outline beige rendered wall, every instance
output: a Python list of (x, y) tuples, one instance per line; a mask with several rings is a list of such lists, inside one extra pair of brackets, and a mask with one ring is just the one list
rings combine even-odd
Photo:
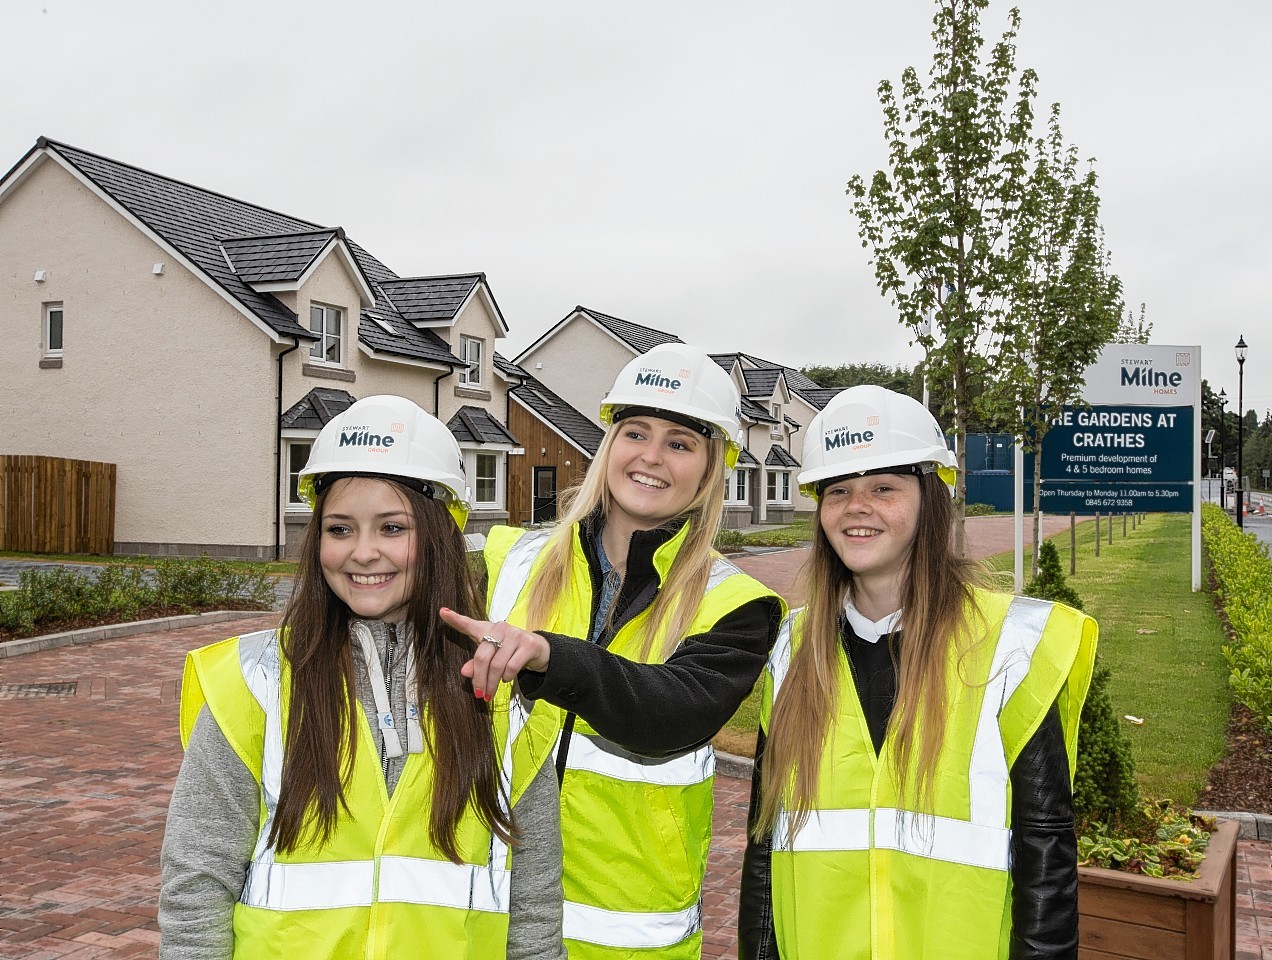
[(618, 373), (636, 354), (582, 315), (576, 315), (565, 323), (554, 335), (520, 361), (519, 365), (538, 378), (579, 411), (599, 423), (598, 414), (601, 401), (608, 393)]
[(372, 359), (358, 347), (357, 334), (360, 312), (359, 291), (343, 259), (334, 253), (328, 255), (293, 297), (300, 324), (308, 329), (310, 305), (316, 303), (339, 307), (346, 311), (342, 333), (342, 362), (339, 366), (320, 364), (309, 356), (309, 343), (303, 343), (300, 349), (288, 354), (284, 361), (284, 411), (316, 387), (345, 390), (358, 399), (379, 394), (392, 394), (407, 397), (429, 412), (434, 412), (434, 381), (441, 371), (416, 365)]
[(490, 311), (483, 296), (479, 294), (469, 300), (451, 327), (436, 329), (436, 333), (450, 346), (452, 353), (460, 356), (460, 338), (464, 336), (482, 339), (485, 343), (482, 361), (481, 384), (477, 389), (459, 384), (459, 369), (441, 383), (439, 418), (446, 422), (464, 405), (484, 408), (497, 420), (507, 426), (507, 382), (496, 374), (493, 363), (493, 354), (497, 347), (497, 340), (502, 338), (502, 332)]
[[(268, 336), (53, 160), (46, 160), (0, 203), (0, 384), (0, 405), (9, 414), (0, 421), (0, 450), (117, 463), (116, 543), (266, 546), (272, 542), (274, 377)], [(52, 300), (65, 304), (64, 352), (61, 369), (42, 369), (42, 304)], [(32, 282), (35, 270), (48, 271), (45, 283)], [(162, 277), (151, 272), (157, 261), (166, 264)]]

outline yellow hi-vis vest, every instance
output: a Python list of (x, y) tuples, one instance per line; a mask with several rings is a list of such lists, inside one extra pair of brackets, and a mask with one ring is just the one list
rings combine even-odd
[[(263, 631), (223, 641), (188, 653), (181, 696), (181, 733), (184, 746), (204, 705), (260, 787), (260, 821), (258, 838), (233, 919), (236, 958), (328, 958), (377, 960), (427, 954), (441, 957), (504, 958), (507, 944), (511, 851), (467, 810), (456, 828), (461, 864), (450, 862), (432, 844), (428, 830), (433, 770), (428, 752), (409, 755), (391, 798), (380, 768), (378, 747), (356, 701), (349, 704), (350, 720), (359, 726), (359, 741), (354, 768), (344, 790), (348, 809), (340, 810), (328, 844), (307, 843), (284, 855), (267, 844), (279, 797), (290, 688), (290, 667), (281, 655), (276, 631)], [(549, 755), (556, 728), (532, 718), (507, 689), (493, 702), (494, 724), (504, 789), (513, 805)], [(426, 703), (423, 722), (430, 722)]]
[[(711, 835), (715, 760), (710, 744), (660, 761), (640, 757), (605, 739), (579, 716), (573, 730), (561, 792), (565, 940), (571, 960), (613, 960), (630, 957), (695, 960), (701, 955), (701, 892)], [(489, 534), (485, 548), (489, 577), (489, 618), (523, 626), (538, 559), (550, 534), (496, 526)], [(777, 595), (721, 558), (714, 560), (705, 596), (690, 625), (689, 634), (706, 632), (725, 615), (755, 599)], [(543, 629), (576, 637), (589, 636), (593, 582), (575, 527), (571, 582), (565, 598)], [(612, 653), (639, 661), (648, 621), (648, 608), (623, 625), (608, 647)], [(664, 581), (686, 535), (687, 525), (653, 554), (660, 583)], [(549, 707), (563, 723), (566, 712), (541, 702), (534, 713)], [(650, 657), (661, 660), (661, 636), (656, 639)]]
[[(919, 813), (897, 798), (890, 734), (876, 756), (846, 656), (839, 657), (839, 709), (823, 749), (821, 771), (813, 808), (804, 826), (790, 839), (786, 812), (781, 813), (773, 835), (772, 890), (775, 929), (782, 960), (989, 960), (1008, 956), (1011, 925), (1011, 766), (1055, 702), (1058, 706), (1073, 776), (1080, 714), (1092, 673), (1097, 636), (1096, 621), (1066, 606), (978, 590), (975, 596), (986, 630), (986, 641), (949, 668), (946, 737), (932, 777), (932, 810)], [(785, 620), (765, 675), (761, 722), (767, 732), (773, 702), (801, 639), (802, 610)]]

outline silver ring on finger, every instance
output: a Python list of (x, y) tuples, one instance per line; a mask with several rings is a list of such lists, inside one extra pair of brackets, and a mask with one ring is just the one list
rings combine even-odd
[(491, 643), (497, 648), (501, 648), (503, 645), (503, 641), (496, 638), (490, 635), (482, 635), (481, 642)]

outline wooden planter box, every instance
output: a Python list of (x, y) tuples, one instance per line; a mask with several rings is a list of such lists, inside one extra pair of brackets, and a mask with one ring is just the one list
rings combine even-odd
[(1197, 877), (1189, 882), (1153, 878), (1106, 869), (1079, 867), (1079, 909), (1080, 919), (1079, 960), (1115, 960), (1122, 957), (1144, 960), (1235, 960), (1235, 872), (1238, 823), (1222, 820), (1211, 839)]

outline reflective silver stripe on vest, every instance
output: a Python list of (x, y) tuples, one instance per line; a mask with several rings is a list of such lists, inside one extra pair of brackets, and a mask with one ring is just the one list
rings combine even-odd
[[(873, 848), (888, 849), (934, 859), (1004, 871), (1010, 867), (1010, 838), (1007, 786), (1010, 776), (998, 721), (1000, 711), (1023, 682), (1043, 634), (1053, 604), (1019, 596), (1011, 602), (999, 636), (975, 734), (970, 769), (970, 815), (967, 821), (888, 808), (875, 809), (872, 831), (869, 809), (814, 810), (790, 843), (786, 810), (780, 811), (772, 842), (775, 850), (810, 851), (859, 851)], [(790, 664), (789, 618), (779, 636), (770, 664), (775, 698)]]
[[(266, 715), (261, 781), (265, 813), (240, 900), (246, 906), (283, 911), (327, 909), (354, 906), (368, 907), (375, 901), (427, 904), (492, 912), (509, 912), (510, 871), (506, 869), (508, 846), (492, 836), (488, 864), (481, 866), (399, 856), (381, 856), (378, 895), (374, 860), (306, 863), (278, 863), (268, 840), (277, 807), (283, 760), (279, 648), (274, 631), (264, 631), (239, 637), (240, 666), (248, 688)], [(508, 738), (504, 753), (502, 802), (506, 811), (510, 794), (512, 746), (528, 717), (516, 696), (510, 706)]]
[[(1005, 871), (1010, 865), (1010, 830), (942, 817), (937, 817), (889, 808), (875, 810), (874, 847), (940, 860)], [(798, 852), (834, 851), (864, 851), (871, 848), (870, 810), (865, 809), (813, 810), (791, 845), (787, 845), (788, 821), (784, 814), (778, 820), (774, 834), (774, 849)]]
[(526, 533), (517, 540), (508, 551), (492, 593), (488, 613), (489, 620), (495, 622), (507, 619), (523, 589), (528, 583), (529, 572), (535, 560), (549, 542), (552, 531), (545, 530)]
[(772, 681), (772, 692), (773, 702), (776, 703), (777, 695), (789, 669), (791, 660), (792, 628), (797, 615), (804, 609), (800, 608), (790, 612), (782, 622), (772, 651), (768, 661), (768, 668)]
[[(703, 783), (715, 775), (715, 754), (709, 744), (692, 751), (663, 759), (652, 759), (639, 756), (595, 734), (586, 735), (575, 731), (572, 736), (567, 757), (568, 770), (595, 773), (617, 780), (663, 786), (689, 786)], [(559, 749), (559, 739), (553, 753)]]
[(971, 789), (970, 821), (987, 826), (1000, 827), (1009, 825), (1008, 794), (1009, 769), (997, 719), (1002, 709), (1024, 680), (1039, 644), (1052, 609), (1051, 602), (1025, 597), (1015, 597), (1009, 606), (1000, 634), (983, 700), (970, 763)]
[[(272, 899), (283, 899), (284, 882), (282, 876), (275, 876), (275, 853), (268, 841), (277, 808), (283, 764), (283, 743), (281, 719), (281, 690), (279, 648), (275, 631), (261, 631), (239, 638), (238, 648), (242, 674), (249, 689), (265, 714), (265, 724), (261, 776), (261, 787), (265, 813), (240, 899), (245, 905), (264, 906)], [(350, 896), (342, 884), (333, 882), (329, 889), (338, 895)], [(294, 898), (305, 899), (303, 891), (298, 890), (293, 893)]]
[(663, 913), (651, 913), (612, 911), (568, 901), (563, 904), (563, 938), (604, 946), (633, 949), (669, 947), (697, 933), (701, 928), (701, 906), (697, 904), (683, 910)]

